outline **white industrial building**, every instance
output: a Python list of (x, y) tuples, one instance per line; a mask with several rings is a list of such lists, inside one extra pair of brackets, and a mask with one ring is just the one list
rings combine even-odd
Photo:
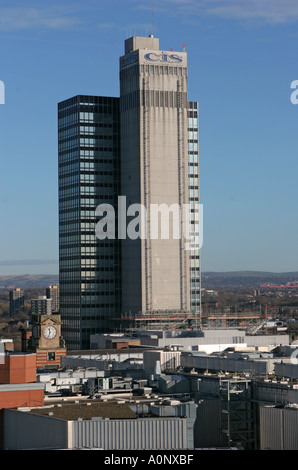
[[(193, 405), (187, 409), (179, 407), (175, 412), (175, 406), (169, 406), (167, 412), (158, 411), (158, 405), (154, 411), (154, 415), (147, 417), (137, 416), (119, 419), (102, 418), (99, 411), (91, 417), (89, 412), (94, 403), (88, 402), (84, 403), (67, 405), (74, 408), (70, 412), (70, 417), (60, 418), (55, 416), (63, 411), (64, 404), (59, 404), (37, 409), (3, 410), (3, 437), (2, 450), (44, 450), (67, 449), (78, 450), (82, 449), (103, 450), (169, 450), (173, 449), (177, 451), (182, 450), (193, 449), (193, 429), (196, 405)], [(72, 420), (71, 416), (76, 410), (81, 417)], [(113, 406), (117, 408), (120, 404), (115, 402)], [(18, 432), (14, 432), (17, 428)]]
[[(223, 351), (230, 347), (244, 347), (277, 346), (284, 346), (289, 345), (289, 337), (287, 334), (267, 335), (248, 335), (242, 330), (225, 328), (225, 329), (184, 330), (139, 330), (136, 337), (140, 340), (140, 347), (161, 348), (169, 347), (189, 351), (202, 351), (210, 354), (214, 352)], [(125, 339), (125, 334), (95, 334), (90, 336), (90, 343), (93, 349), (98, 349), (105, 348), (108, 342), (114, 339)]]

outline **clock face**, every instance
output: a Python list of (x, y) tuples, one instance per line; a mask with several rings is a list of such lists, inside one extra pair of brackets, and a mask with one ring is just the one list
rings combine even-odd
[(53, 339), (56, 336), (57, 332), (55, 327), (51, 326), (47, 326), (44, 331), (44, 334), (45, 338), (49, 339)]

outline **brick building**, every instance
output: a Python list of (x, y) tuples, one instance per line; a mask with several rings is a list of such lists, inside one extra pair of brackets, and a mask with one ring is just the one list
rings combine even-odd
[(7, 408), (14, 408), (26, 406), (39, 406), (44, 404), (44, 385), (36, 382), (36, 354), (17, 353), (15, 352), (6, 351), (4, 355), (0, 357), (0, 409)]

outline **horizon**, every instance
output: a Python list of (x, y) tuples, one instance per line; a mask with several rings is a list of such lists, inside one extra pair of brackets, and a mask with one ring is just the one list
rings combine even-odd
[[(249, 274), (278, 275), (298, 275), (298, 270), (296, 271), (271, 271), (251, 270), (237, 270), (233, 271), (202, 271), (202, 274)], [(22, 274), (16, 274), (4, 275), (0, 274), (0, 279), (2, 278), (15, 277), (23, 277), (27, 276), (38, 277), (53, 277), (51, 276), (59, 277), (59, 273), (37, 273), (39, 274), (31, 273), (27, 273), (29, 272)]]

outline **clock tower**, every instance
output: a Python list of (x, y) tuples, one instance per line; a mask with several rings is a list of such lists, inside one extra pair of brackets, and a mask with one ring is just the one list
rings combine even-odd
[(61, 335), (61, 315), (52, 313), (51, 315), (47, 314), (41, 315), (37, 314), (32, 316), (32, 335), (30, 343), (30, 349), (36, 350), (37, 364), (37, 368), (59, 366), (61, 356), (65, 356), (66, 354), (65, 342)]

